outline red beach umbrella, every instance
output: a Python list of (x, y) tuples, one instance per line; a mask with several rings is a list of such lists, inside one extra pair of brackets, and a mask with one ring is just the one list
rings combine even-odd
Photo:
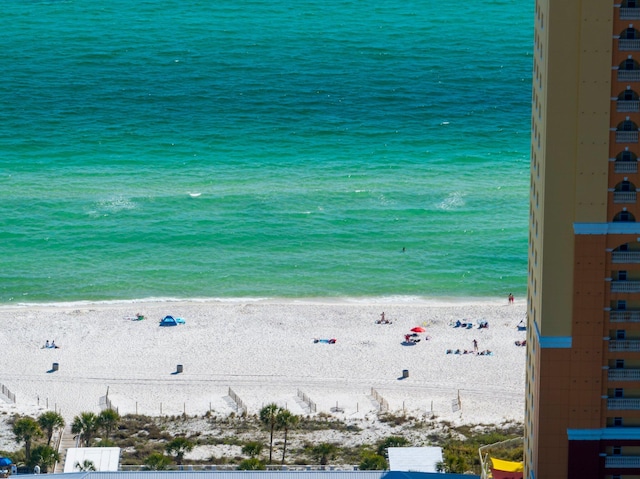
[(418, 333), (422, 333), (426, 332), (426, 329), (422, 327), (418, 326), (413, 328), (410, 331)]

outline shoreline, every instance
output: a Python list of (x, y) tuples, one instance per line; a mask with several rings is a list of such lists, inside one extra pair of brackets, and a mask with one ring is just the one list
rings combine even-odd
[[(0, 359), (0, 383), (17, 396), (15, 404), (0, 401), (0, 412), (38, 415), (48, 409), (60, 412), (69, 423), (75, 415), (85, 411), (100, 412), (106, 395), (121, 414), (170, 415), (201, 415), (210, 410), (221, 416), (241, 412), (231, 397), (231, 391), (245, 404), (248, 414), (257, 414), (262, 406), (273, 401), (299, 415), (326, 413), (347, 420), (368, 421), (381, 411), (381, 398), (388, 403), (389, 413), (434, 416), (453, 423), (488, 424), (524, 420), (525, 349), (513, 343), (526, 338), (526, 333), (517, 329), (527, 307), (523, 300), (508, 305), (507, 298), (456, 302), (413, 301), (409, 302), (328, 300), (324, 299), (276, 299), (224, 301), (145, 301), (106, 303), (68, 303), (0, 306), (0, 338), (6, 346)], [(159, 327), (159, 319), (168, 314), (185, 318), (186, 324), (167, 328)], [(419, 343), (405, 344), (405, 335), (417, 325), (427, 330), (418, 334)], [(472, 329), (456, 328), (449, 324), (457, 320), (472, 322)], [(479, 355), (472, 351), (474, 338), (479, 344), (479, 351), (490, 350), (490, 355)], [(55, 340), (60, 349), (42, 349), (45, 340)], [(392, 324), (376, 324), (383, 310)], [(299, 396), (304, 393), (316, 406), (315, 412)], [(139, 312), (147, 318), (140, 322), (128, 319)], [(488, 329), (477, 329), (481, 319), (489, 322)], [(446, 353), (458, 349), (471, 351), (466, 354)], [(460, 397), (461, 410), (451, 406)], [(323, 340), (336, 338), (335, 345)]]
[[(497, 305), (506, 303), (506, 297), (488, 296), (440, 296), (436, 297), (422, 296), (408, 296), (395, 295), (391, 296), (370, 296), (310, 297), (227, 297), (193, 298), (155, 297), (133, 299), (93, 300), (83, 300), (52, 302), (10, 302), (0, 303), (0, 310), (35, 308), (60, 308), (83, 307), (113, 307), (140, 304), (223, 304), (251, 303), (272, 304), (288, 303), (299, 304), (321, 304), (330, 305), (351, 304), (374, 305), (423, 305), (427, 306), (450, 305), (475, 305), (482, 304)], [(524, 300), (516, 300), (515, 303), (520, 303)]]

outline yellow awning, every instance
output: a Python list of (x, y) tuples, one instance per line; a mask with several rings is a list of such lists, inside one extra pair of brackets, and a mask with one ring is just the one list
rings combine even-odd
[(510, 472), (524, 472), (524, 467), (522, 462), (518, 462), (508, 461), (497, 459), (490, 457), (494, 469), (501, 471)]

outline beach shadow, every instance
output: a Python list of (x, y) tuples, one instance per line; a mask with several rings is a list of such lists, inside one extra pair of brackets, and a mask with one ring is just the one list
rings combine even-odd
[(401, 376), (396, 379), (399, 381), (400, 381), (408, 378), (408, 375), (407, 377), (403, 376)]
[(53, 373), (57, 371), (57, 369), (53, 369), (53, 368), (45, 372), (48, 374), (49, 374)]
[(414, 346), (418, 343), (411, 341), (404, 341), (400, 344), (402, 345), (405, 346)]
[(175, 371), (169, 374), (173, 375), (176, 375), (181, 374), (181, 371)]

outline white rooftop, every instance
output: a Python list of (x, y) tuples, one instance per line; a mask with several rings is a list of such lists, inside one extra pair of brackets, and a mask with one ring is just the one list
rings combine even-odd
[(64, 468), (64, 473), (78, 472), (81, 470), (76, 468), (76, 464), (83, 465), (85, 461), (91, 461), (96, 471), (118, 471), (120, 455), (120, 447), (90, 447), (88, 448), (69, 448), (67, 451)]
[(436, 472), (436, 464), (443, 461), (442, 450), (440, 447), (388, 447), (389, 467), (391, 471), (422, 472)]

